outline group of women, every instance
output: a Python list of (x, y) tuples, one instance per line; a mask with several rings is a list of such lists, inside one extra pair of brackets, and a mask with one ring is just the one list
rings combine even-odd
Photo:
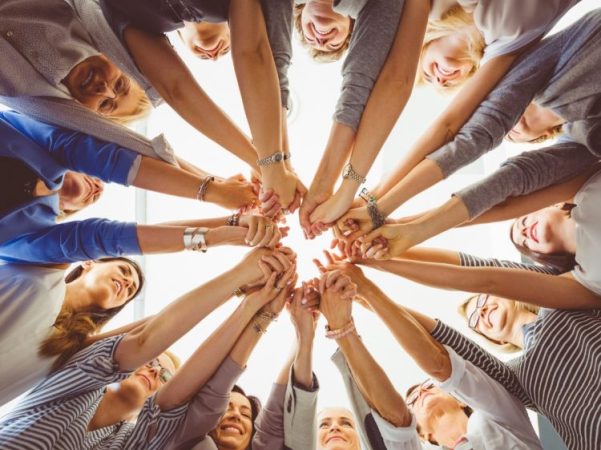
[[(286, 449), (301, 450), (418, 449), (427, 443), (455, 449), (542, 449), (525, 410), (531, 409), (547, 417), (570, 449), (592, 450), (601, 439), (600, 345), (601, 247), (601, 212), (594, 196), (601, 195), (601, 89), (598, 74), (601, 57), (601, 10), (594, 10), (560, 32), (546, 35), (577, 0), (2, 0), (0, 8), (0, 102), (11, 110), (0, 112), (0, 178), (4, 194), (0, 200), (0, 405), (25, 394), (14, 408), (0, 420), (0, 447), (8, 449)], [(286, 122), (290, 85), (287, 74), (292, 61), (292, 40), (297, 38), (317, 62), (343, 59), (340, 95), (319, 167), (308, 190), (293, 168)], [(171, 302), (158, 314), (107, 332), (102, 328), (144, 288), (144, 273), (130, 255), (207, 250), (219, 244), (253, 247), (238, 264)], [(233, 215), (148, 225), (100, 218), (64, 220), (101, 198), (108, 181), (234, 209)], [(477, 293), (459, 307), (468, 327), (495, 345), (522, 354), (506, 364), (444, 323), (402, 306), (402, 297), (391, 299), (362, 272), (361, 265), (431, 286)], [(126, 127), (165, 101), (184, 121), (250, 166), (251, 176), (218, 177), (177, 156), (163, 135), (150, 140)], [(456, 93), (449, 107), (400, 159), (399, 165), (370, 191), (361, 187), (416, 84)], [(389, 217), (408, 200), (507, 140), (523, 144), (560, 137), (549, 145), (509, 159), (494, 174), (458, 192), (441, 206), (410, 217)], [(214, 61), (230, 51), (251, 136), (247, 136), (203, 90), (164, 34), (173, 30), (197, 57)], [(264, 406), (236, 384), (255, 346), (285, 307), (297, 338)], [(452, 227), (513, 219), (509, 239), (532, 263), (503, 261), (415, 246)], [(389, 329), (401, 347), (430, 378), (400, 394), (359, 336), (353, 317), (354, 302), (372, 311)], [(326, 335), (340, 347), (332, 358), (346, 386), (352, 410), (332, 407), (316, 412), (318, 384), (311, 360), (319, 313), (327, 320)], [(327, 261), (316, 263), (320, 276), (298, 284), (295, 252), (281, 243), (289, 231), (280, 220), (297, 209), (306, 239), (332, 229), (340, 254), (326, 253)], [(234, 295), (244, 298), (183, 365), (168, 348)]]

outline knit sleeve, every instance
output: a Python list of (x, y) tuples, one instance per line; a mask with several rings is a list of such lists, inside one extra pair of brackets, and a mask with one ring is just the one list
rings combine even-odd
[(559, 271), (553, 268), (543, 266), (534, 264), (520, 263), (507, 260), (501, 260), (494, 258), (483, 258), (459, 252), (460, 260), (460, 265), (467, 267), (496, 267), (527, 270), (546, 274), (555, 275), (559, 274)]

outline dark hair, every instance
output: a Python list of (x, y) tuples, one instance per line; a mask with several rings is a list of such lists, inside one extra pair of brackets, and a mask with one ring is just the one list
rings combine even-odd
[(308, 49), (310, 56), (315, 60), (319, 62), (333, 62), (339, 60), (349, 47), (353, 29), (354, 27), (355, 19), (349, 17), (350, 22), (348, 35), (341, 46), (335, 50), (329, 51), (320, 50), (313, 47), (308, 43), (302, 29), (302, 13), (306, 4), (295, 4), (293, 15), (294, 26), (299, 35), (300, 42), (304, 47)]
[[(560, 273), (570, 272), (576, 265), (575, 255), (567, 252), (555, 253), (551, 253), (547, 254), (535, 251), (517, 243), (513, 238), (512, 232), (513, 226), (510, 229), (510, 239), (518, 251), (523, 255), (535, 262), (556, 270)], [(577, 206), (575, 204), (566, 202), (562, 204), (560, 209), (566, 212), (570, 217), (572, 209)]]
[[(419, 383), (413, 385), (407, 389), (406, 394), (406, 398), (417, 388), (423, 383)], [(466, 405), (462, 408), (468, 418), (472, 415), (473, 411), (473, 409)], [(431, 439), (427, 441), (433, 445), (439, 446), (440, 444), (436, 441), (432, 439)], [(421, 439), (421, 437), (420, 428), (418, 423), (416, 430)]]
[[(126, 306), (129, 302), (135, 298), (142, 289), (144, 284), (144, 277), (140, 266), (133, 260), (122, 257), (112, 257), (94, 260), (98, 263), (106, 263), (116, 261), (122, 261), (132, 266), (138, 275), (139, 279), (139, 285), (137, 291), (123, 305), (108, 309), (104, 309), (94, 306), (82, 311), (76, 311), (64, 305), (58, 315), (54, 323), (52, 334), (41, 343), (38, 352), (41, 357), (51, 357), (58, 356), (51, 369), (55, 371), (64, 365), (71, 357), (85, 346), (85, 342), (88, 337), (100, 331), (103, 326)], [(85, 269), (80, 265), (69, 272), (65, 278), (65, 283), (71, 283), (80, 277)]]
[(251, 406), (251, 416), (252, 424), (251, 443), (256, 431), (255, 422), (262, 408), (261, 402), (256, 396), (248, 395), (245, 392), (240, 386), (234, 385), (231, 392), (235, 392), (240, 394), (247, 398)]

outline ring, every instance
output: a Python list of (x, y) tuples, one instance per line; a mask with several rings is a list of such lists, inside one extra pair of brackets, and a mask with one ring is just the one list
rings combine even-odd
[(283, 288), (276, 285), (276, 286), (273, 287), (279, 291), (283, 289)]

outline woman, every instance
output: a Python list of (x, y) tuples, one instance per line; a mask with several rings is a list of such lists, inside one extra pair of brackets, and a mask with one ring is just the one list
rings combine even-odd
[[(100, 340), (77, 354), (63, 367), (48, 377), (31, 392), (16, 409), (3, 419), (0, 440), (5, 448), (52, 448), (61, 447), (77, 449), (88, 448), (163, 448), (183, 419), (189, 402), (194, 395), (208, 380), (219, 364), (218, 355), (231, 348), (262, 306), (273, 299), (286, 295), (291, 287), (287, 285), (296, 271), (293, 263), (280, 279), (276, 281), (277, 275), (270, 267), (260, 268), (258, 263), (264, 254), (258, 250), (250, 254), (233, 269), (178, 299), (149, 321), (127, 333)], [(166, 362), (154, 360), (170, 345), (231, 296), (231, 292), (238, 287), (262, 278), (264, 269), (269, 278), (262, 289), (248, 296), (227, 320), (206, 340), (180, 370), (170, 380), (169, 367), (162, 366)], [(154, 371), (154, 379), (149, 379), (143, 371), (134, 372), (135, 383), (142, 387), (141, 396), (126, 389), (115, 392), (105, 390), (109, 384), (128, 378), (131, 372), (144, 364), (150, 364)], [(135, 425), (126, 422), (142, 403), (143, 407)], [(161, 378), (165, 383), (155, 395), (151, 396)]]
[(361, 450), (361, 443), (354, 418), (353, 413), (345, 408), (324, 408), (317, 416), (318, 437), (317, 446), (317, 450), (328, 450), (336, 448), (343, 450)]
[[(575, 1), (571, 0), (555, 0), (552, 4), (532, 2), (532, 14), (523, 14), (522, 2), (472, 1), (458, 3), (469, 13), (473, 13), (475, 27), (463, 27), (454, 35), (443, 36), (429, 42), (422, 48), (428, 19), (440, 18), (454, 2), (405, 2), (403, 15), (408, 21), (401, 20), (394, 43), (386, 64), (375, 67), (381, 70), (374, 92), (365, 108), (366, 116), (359, 127), (348, 167), (356, 177), (351, 187), (342, 184), (336, 194), (314, 211), (315, 205), (330, 197), (334, 180), (326, 186), (312, 186), (308, 198), (313, 201), (308, 207), (312, 212), (310, 222), (316, 230), (323, 230), (325, 225), (332, 224), (347, 212), (359, 187), (400, 114), (411, 92), (414, 73), (421, 57), (420, 72), (424, 72), (424, 76), (443, 86), (457, 84), (474, 70), (475, 64), (471, 61), (462, 61), (464, 50), (457, 51), (456, 41), (464, 42), (479, 41), (473, 38), (482, 32), (486, 46), (484, 58), (486, 62), (447, 109), (428, 130), (404, 159), (392, 177), (396, 181), (428, 154), (444, 144), (459, 130), (508, 70), (518, 55), (545, 35)], [(335, 171), (339, 171), (349, 151), (344, 151), (335, 169), (326, 171), (321, 166), (315, 179), (331, 180)], [(385, 194), (396, 182), (386, 182), (376, 190), (378, 198)], [(332, 3), (328, 1), (314, 0), (308, 3)], [(370, 5), (374, 2), (353, 2)], [(391, 104), (390, 98), (399, 100)]]
[(399, 343), (435, 381), (409, 390), (405, 403), (382, 370), (373, 359), (352, 327), (350, 332), (336, 337), (342, 354), (335, 355), (334, 359), (346, 382), (350, 382), (362, 403), (383, 412), (364, 421), (375, 423), (376, 427), (367, 432), (372, 448), (403, 449), (420, 448), (417, 435), (432, 444), (453, 448), (476, 448), (489, 449), (508, 448), (525, 449), (542, 448), (530, 423), (523, 405), (500, 385), (481, 371), (439, 344), (402, 308), (395, 304), (364, 276), (360, 269), (350, 265), (328, 266), (324, 275), (327, 279), (320, 307), (328, 321), (331, 330), (345, 329), (346, 324), (352, 323), (351, 305), (337, 294), (340, 276), (357, 283), (358, 294), (385, 323), (390, 329)]
[[(379, 213), (375, 225), (380, 225), (382, 220), (406, 201), (479, 157), (502, 142), (502, 138), (514, 127), (526, 108), (533, 100), (539, 105), (552, 110), (559, 122), (565, 122), (563, 129), (566, 137), (546, 149), (553, 153), (565, 153), (565, 159), (570, 162), (566, 169), (579, 165), (580, 169), (587, 167), (601, 152), (598, 147), (598, 119), (594, 105), (598, 99), (598, 90), (591, 81), (597, 70), (597, 43), (601, 37), (599, 19), (600, 12), (596, 9), (568, 28), (546, 39), (524, 54), (476, 110), (466, 109), (472, 115), (462, 128), (448, 128), (456, 136), (450, 141), (440, 140), (429, 130), (435, 138), (418, 142), (424, 151), (413, 153), (403, 160), (393, 173), (373, 191), (373, 213)], [(543, 188), (568, 177), (567, 170), (557, 170), (552, 160), (535, 160), (515, 172), (512, 187), (518, 183), (534, 190)], [(355, 239), (375, 227), (366, 208), (358, 208), (343, 216), (338, 222), (338, 227), (345, 231), (347, 218), (358, 219), (365, 224), (360, 231), (351, 235), (350, 239)], [(488, 63), (477, 74), (485, 74)], [(470, 82), (471, 85), (479, 76), (475, 76)], [(578, 88), (578, 95), (571, 87)], [(591, 62), (585, 65), (584, 60)]]
[(178, 34), (188, 49), (195, 55), (202, 59), (209, 59), (215, 61), (229, 52), (231, 48), (231, 39), (229, 26), (227, 22), (212, 23), (210, 22), (184, 22), (184, 27), (178, 30)]
[(65, 268), (46, 266), (6, 264), (0, 266), (0, 330), (0, 355), (12, 362), (2, 366), (0, 388), (0, 404), (4, 404), (32, 387), (53, 369), (58, 368), (85, 345), (86, 339), (94, 335), (131, 300), (136, 296), (143, 286), (144, 278), (139, 266), (133, 261), (123, 258), (107, 258), (102, 260), (84, 262), (65, 275)]
[[(313, 294), (304, 287), (289, 292), (289, 297), (283, 296), (267, 305), (253, 327), (248, 326), (209, 383), (212, 389), (201, 390), (192, 402), (184, 423), (170, 443), (169, 450), (192, 448), (196, 450), (214, 449), (223, 450), (310, 448), (314, 442), (313, 424), (318, 386), (316, 377), (312, 373), (312, 348), (317, 314), (304, 309), (300, 301)], [(258, 398), (246, 395), (244, 391), (234, 384), (242, 372), (251, 353), (273, 319), (283, 308), (286, 302), (297, 334), (294, 351), (276, 379), (265, 407), (261, 410)]]

